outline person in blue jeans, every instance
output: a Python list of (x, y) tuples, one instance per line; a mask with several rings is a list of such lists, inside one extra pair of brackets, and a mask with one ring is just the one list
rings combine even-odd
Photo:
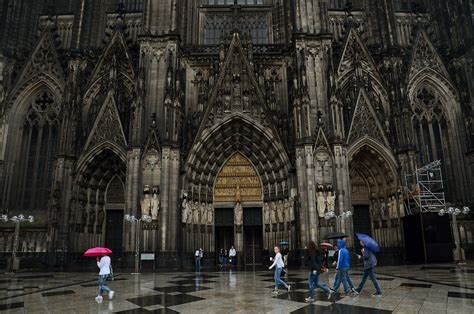
[(351, 292), (358, 294), (358, 293), (350, 279), (348, 272), (350, 268), (350, 258), (349, 253), (345, 246), (345, 241), (339, 238), (338, 243), (338, 249), (339, 249), (337, 262), (336, 267), (337, 272), (333, 288), (331, 290), (334, 294), (338, 290), (341, 283), (343, 284), (345, 294), (349, 294)]
[(375, 274), (374, 269), (377, 264), (377, 260), (375, 254), (369, 250), (364, 247), (364, 242), (360, 241), (362, 248), (362, 256), (358, 255), (359, 258), (363, 258), (364, 267), (364, 271), (362, 279), (357, 289), (356, 289), (359, 294), (362, 290), (368, 277), (372, 281), (376, 290), (375, 294), (371, 295), (378, 297), (382, 296), (381, 288), (376, 278)]
[(200, 272), (201, 266), (202, 250), (203, 249), (199, 249), (195, 251), (195, 270), (196, 272)]
[(307, 246), (308, 250), (306, 257), (306, 264), (309, 270), (308, 281), (310, 292), (310, 296), (304, 300), (309, 303), (314, 302), (314, 293), (316, 287), (322, 289), (325, 294), (328, 295), (328, 299), (332, 298), (331, 297), (331, 291), (323, 284), (319, 282), (321, 271), (322, 273), (324, 268), (325, 270), (322, 253), (318, 250), (314, 241), (310, 241)]
[(278, 286), (281, 284), (285, 286), (289, 293), (291, 289), (291, 286), (281, 279), (280, 277), (283, 267), (285, 266), (280, 251), (279, 247), (275, 246), (277, 247), (274, 247), (275, 257), (273, 263), (268, 269), (272, 269), (274, 266), (275, 268), (274, 278), (275, 284), (275, 288), (272, 293), (278, 294)]

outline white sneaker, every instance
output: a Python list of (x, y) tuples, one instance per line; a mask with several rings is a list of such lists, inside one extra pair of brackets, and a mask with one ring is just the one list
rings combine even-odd
[(278, 290), (276, 289), (271, 292), (274, 294), (278, 294)]
[(95, 297), (95, 301), (100, 304), (101, 302), (102, 304), (103, 298), (103, 297), (99, 295)]
[(287, 289), (288, 291), (289, 293), (291, 289), (291, 285), (288, 285)]
[(305, 298), (305, 302), (310, 303), (314, 302), (314, 299), (310, 297), (306, 297), (308, 298)]
[(114, 296), (115, 292), (114, 291), (110, 291), (109, 294), (109, 299), (112, 300)]
[(327, 295), (327, 299), (330, 300), (332, 296), (335, 292), (334, 293), (332, 289), (330, 289), (328, 294)]

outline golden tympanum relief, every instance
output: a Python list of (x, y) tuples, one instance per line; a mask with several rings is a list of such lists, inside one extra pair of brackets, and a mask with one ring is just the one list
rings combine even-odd
[(262, 201), (262, 189), (259, 177), (255, 169), (248, 159), (239, 153), (235, 153), (226, 163), (219, 173), (214, 188), (214, 202), (237, 202)]

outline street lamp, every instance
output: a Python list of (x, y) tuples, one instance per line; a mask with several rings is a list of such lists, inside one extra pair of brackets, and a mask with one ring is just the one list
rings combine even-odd
[(148, 223), (152, 221), (152, 217), (148, 215), (142, 215), (141, 218), (138, 218), (133, 215), (126, 214), (125, 216), (124, 214), (124, 221), (129, 222), (133, 225), (131, 226), (135, 225), (135, 271), (133, 274), (139, 275), (139, 265), (140, 245), (140, 235), (139, 231), (141, 228), (141, 222), (146, 222)]
[(0, 221), (5, 222), (5, 223), (10, 221), (14, 223), (15, 223), (14, 241), (13, 243), (12, 254), (10, 262), (9, 269), (8, 273), (13, 273), (15, 269), (16, 257), (16, 253), (18, 248), (19, 236), (20, 224), (23, 222), (27, 222), (32, 223), (34, 222), (34, 218), (31, 214), (27, 217), (26, 217), (22, 214), (21, 214), (17, 216), (13, 216), (9, 218), (6, 214), (2, 214), (0, 217)]
[(439, 216), (443, 216), (446, 214), (451, 216), (453, 220), (452, 226), (454, 239), (454, 244), (456, 247), (454, 255), (455, 260), (457, 256), (458, 263), (464, 263), (465, 260), (464, 255), (464, 251), (460, 244), (459, 235), (457, 216), (461, 214), (468, 215), (471, 210), (468, 206), (463, 206), (462, 210), (457, 207), (455, 208), (451, 206), (446, 209), (440, 209), (438, 213)]
[(460, 245), (460, 241), (459, 232), (457, 221), (457, 216), (461, 214), (469, 214), (470, 212), (470, 208), (466, 206), (463, 206), (461, 211), (461, 209), (457, 207), (455, 208), (450, 206), (447, 210), (443, 209), (439, 210), (438, 215), (443, 217), (446, 213), (452, 217), (452, 226), (454, 239), (456, 248), (455, 249), (454, 257), (456, 261), (456, 256), (458, 261), (460, 263), (461, 263), (465, 260), (463, 252), (463, 250)]

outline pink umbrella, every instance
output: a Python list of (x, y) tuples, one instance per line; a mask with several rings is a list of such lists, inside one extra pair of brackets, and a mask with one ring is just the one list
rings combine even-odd
[(333, 245), (329, 244), (331, 243), (326, 243), (324, 242), (320, 244), (322, 247), (333, 248)]
[(93, 247), (95, 248), (91, 248), (85, 251), (84, 256), (94, 257), (98, 256), (107, 255), (111, 254), (112, 252), (110, 249), (101, 247)]

